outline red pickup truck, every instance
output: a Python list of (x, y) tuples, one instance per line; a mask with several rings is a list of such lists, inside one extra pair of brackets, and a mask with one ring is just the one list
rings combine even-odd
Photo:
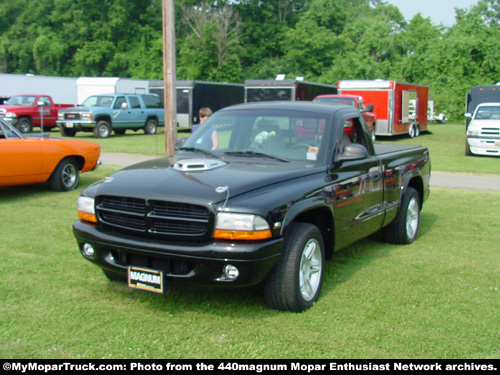
[(58, 104), (54, 103), (51, 97), (47, 95), (30, 94), (14, 95), (0, 107), (0, 118), (3, 118), (19, 129), (22, 133), (27, 133), (32, 131), (34, 127), (41, 127), (43, 122), (43, 128), (52, 128), (56, 126), (56, 122), (59, 108), (60, 109), (74, 106), (71, 104)]
[(363, 97), (356, 95), (336, 94), (338, 95), (330, 94), (328, 95), (319, 95), (312, 100), (315, 102), (327, 102), (352, 106), (358, 109), (362, 114), (368, 129), (371, 135), (372, 140), (375, 141), (376, 123), (377, 119), (376, 115), (373, 111), (373, 104), (366, 105), (364, 102)]

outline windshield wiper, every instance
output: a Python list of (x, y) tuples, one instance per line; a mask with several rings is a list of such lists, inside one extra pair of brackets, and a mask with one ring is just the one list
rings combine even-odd
[(202, 153), (209, 156), (216, 158), (219, 158), (219, 156), (207, 150), (199, 148), (191, 147), (181, 147), (177, 150), (184, 151), (189, 151), (193, 152)]
[(246, 151), (236, 151), (224, 152), (224, 155), (233, 156), (241, 156), (258, 157), (262, 157), (269, 158), (277, 160), (284, 162), (290, 162), (290, 160), (278, 157), (278, 156), (273, 155), (260, 152), (257, 152), (248, 150)]

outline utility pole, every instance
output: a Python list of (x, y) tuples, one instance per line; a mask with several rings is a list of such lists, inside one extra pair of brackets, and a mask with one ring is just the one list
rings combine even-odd
[(163, 36), (163, 62), (165, 118), (165, 150), (167, 156), (173, 155), (177, 136), (176, 107), (176, 71), (175, 48), (175, 13), (174, 0), (162, 0)]

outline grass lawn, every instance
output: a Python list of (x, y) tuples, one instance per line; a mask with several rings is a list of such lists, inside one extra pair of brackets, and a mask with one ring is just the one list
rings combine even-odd
[[(122, 284), (108, 281), (97, 267), (84, 260), (78, 252), (70, 225), (76, 218), (75, 202), (80, 190), (64, 193), (53, 193), (45, 184), (31, 186), (0, 189), (1, 232), (0, 253), (0, 352), (3, 358), (293, 358), (500, 358), (500, 257), (498, 253), (500, 205), (491, 204), (500, 200), (500, 192), (434, 189), (422, 213), (421, 232), (416, 242), (408, 247), (384, 244), (377, 235), (341, 250), (326, 266), (324, 289), (318, 303), (306, 312), (298, 314), (274, 311), (267, 308), (260, 290), (255, 289), (238, 292), (171, 289), (164, 295), (131, 290)], [(114, 168), (103, 166), (94, 172), (81, 175), (81, 188), (113, 172)]]

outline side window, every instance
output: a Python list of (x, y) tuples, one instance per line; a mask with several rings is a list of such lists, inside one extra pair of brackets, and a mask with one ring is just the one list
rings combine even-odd
[(343, 132), (342, 137), (340, 144), (340, 150), (342, 153), (344, 145), (351, 143), (356, 143), (362, 145), (369, 150), (370, 149), (368, 145), (367, 139), (364, 133), (359, 117), (348, 119), (344, 122), (343, 128)]
[[(159, 97), (160, 96), (152, 95), (143, 95), (142, 97), (147, 108), (163, 108), (163, 105)], [(179, 91), (180, 90), (177, 90), (177, 94)]]
[(45, 107), (50, 107), (51, 103), (50, 104), (50, 99), (46, 96), (42, 96), (39, 101), (41, 101)]
[(141, 108), (141, 104), (138, 97), (136, 96), (129, 96), (129, 101), (131, 105), (131, 108), (135, 109), (139, 109)]
[(119, 96), (118, 98), (117, 96), (115, 103), (113, 107), (115, 109), (121, 109), (123, 103), (126, 103), (125, 97), (121, 96)]
[(365, 106), (363, 101), (359, 100), (358, 101), (358, 109), (361, 111), (363, 111), (367, 109)]

